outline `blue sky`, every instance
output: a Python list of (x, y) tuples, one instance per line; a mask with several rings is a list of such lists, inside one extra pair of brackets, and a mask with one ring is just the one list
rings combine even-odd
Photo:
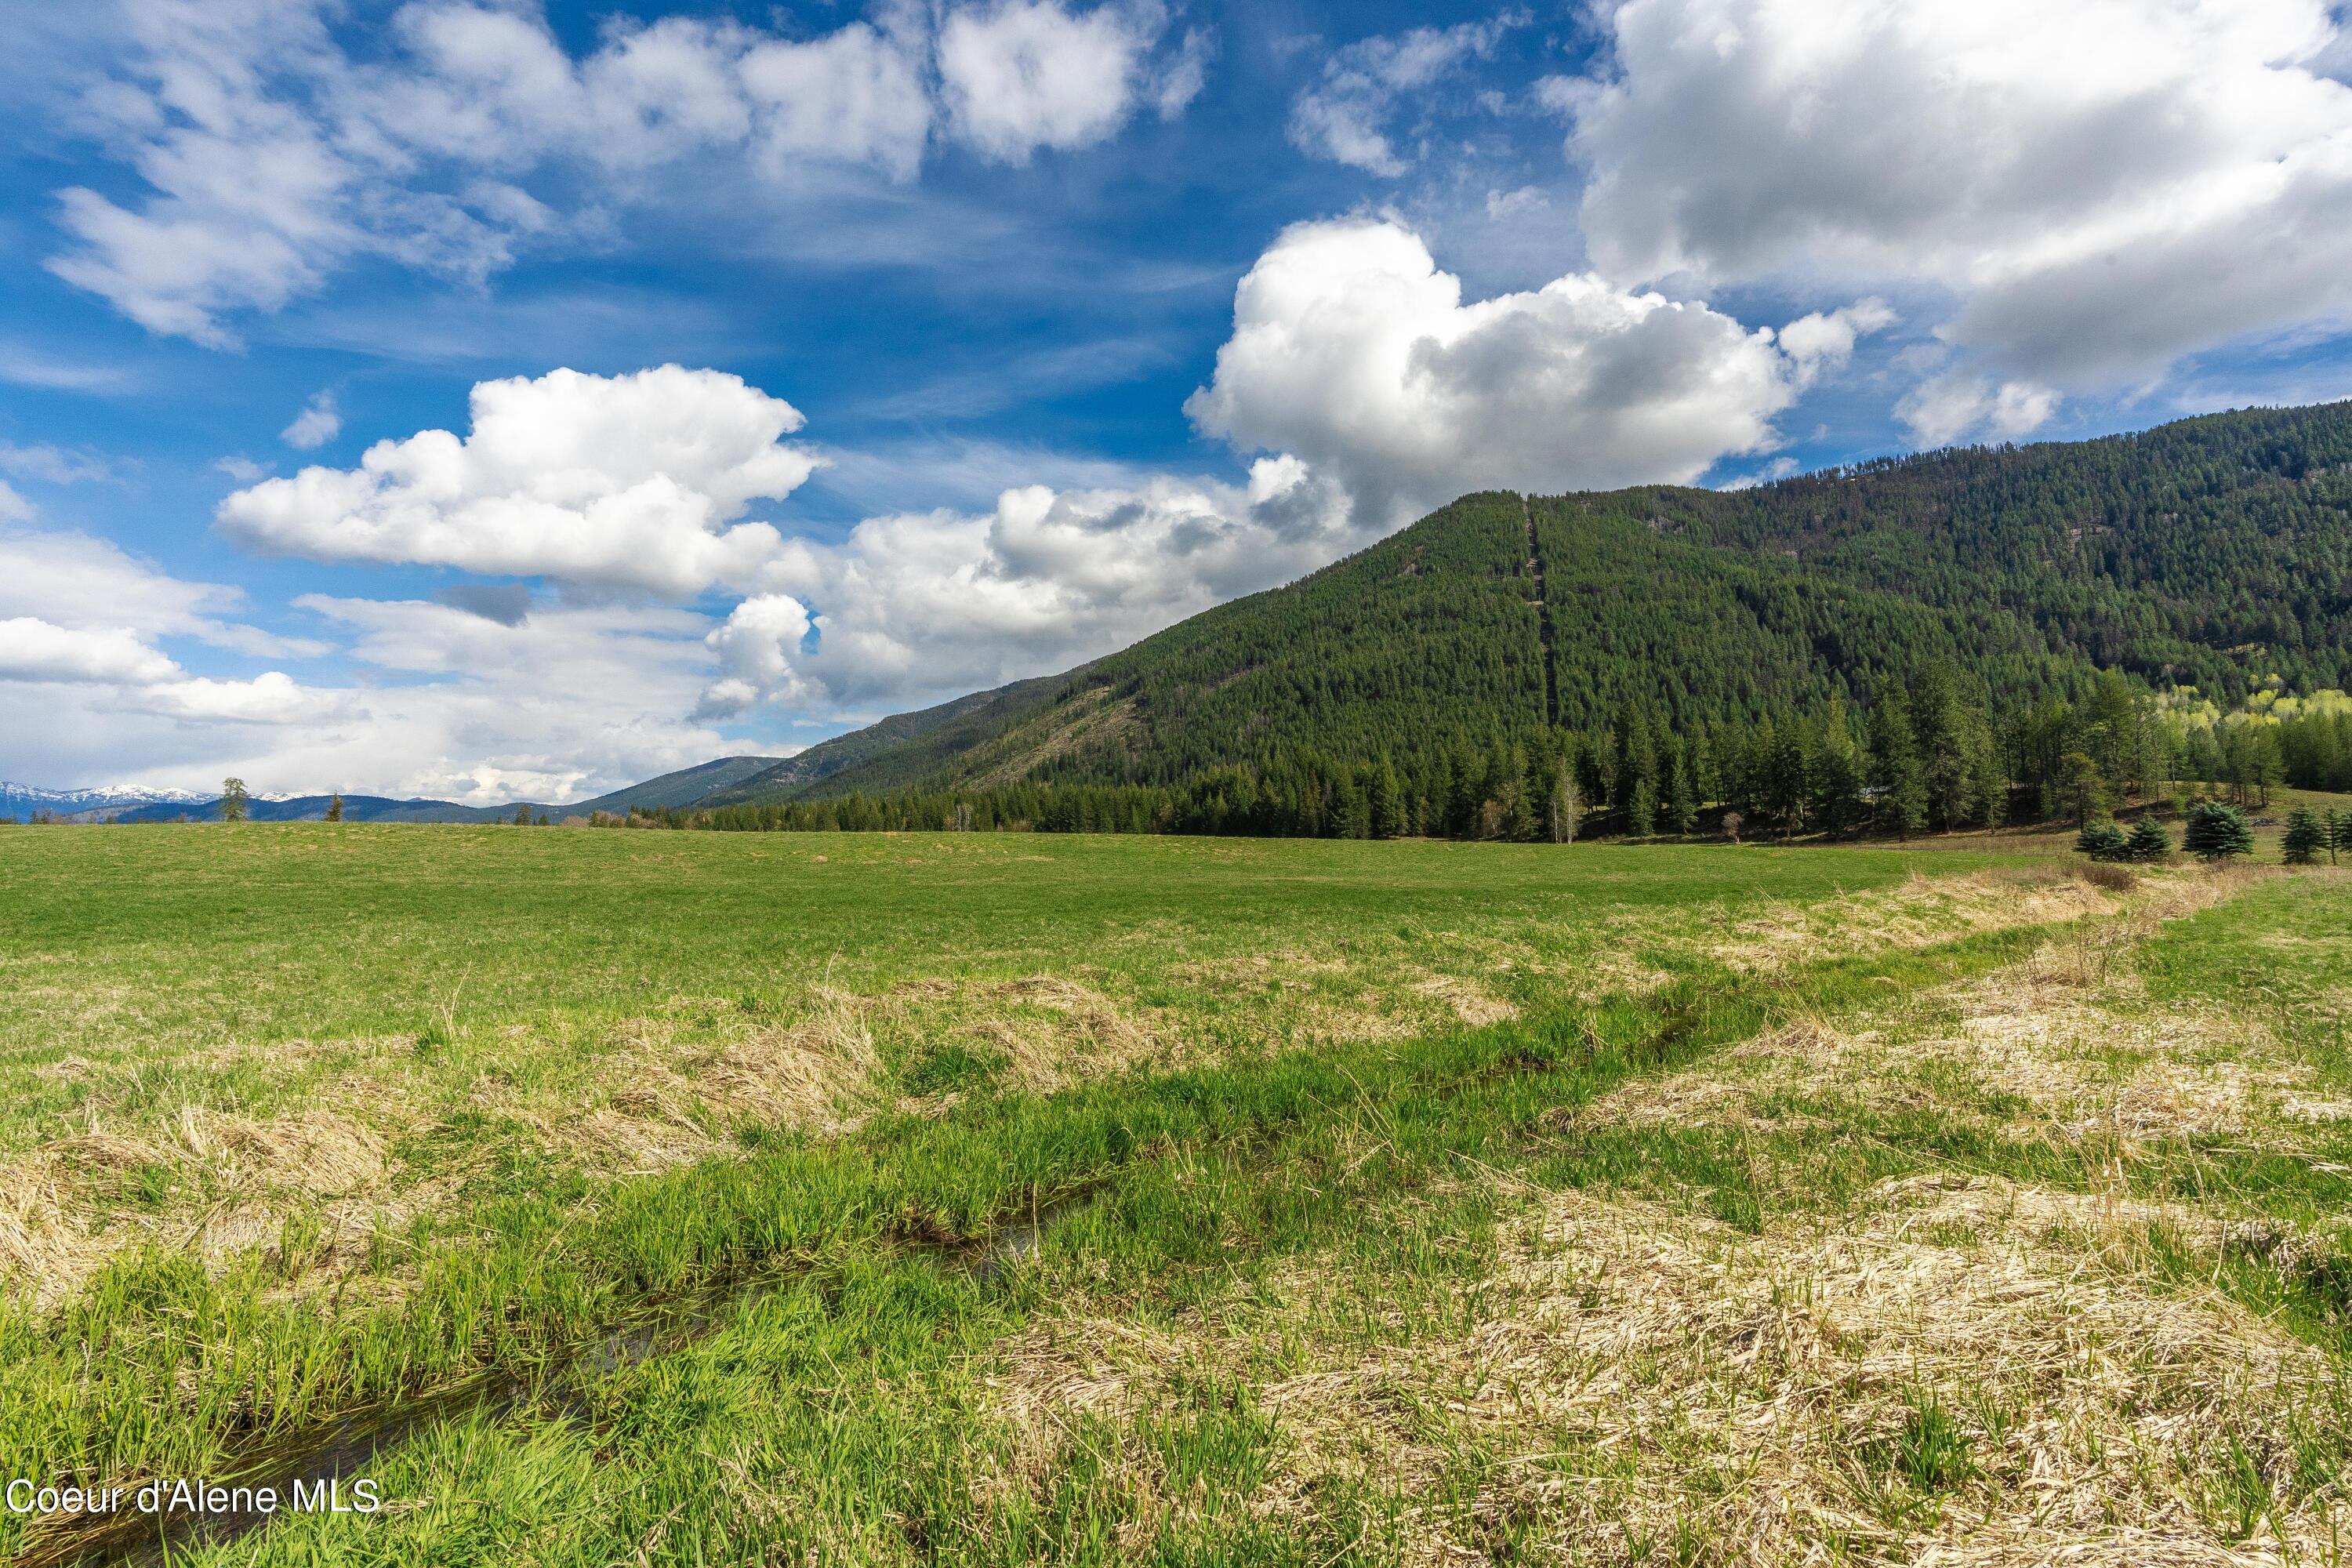
[(259, 788), (561, 799), (732, 751), (787, 751), (873, 716), (1076, 663), (1366, 543), (1465, 489), (1742, 481), (1947, 441), (2077, 437), (2213, 408), (2352, 393), (2352, 50), (2343, 13), (2315, 0), (1995, 0), (1968, 8), (1864, 0), (1643, 0), (1567, 8), (1065, 2), (657, 6), (126, 0), (36, 11), (0, 77), (16, 126), (0, 184), (0, 774), (47, 785), (208, 783), (233, 770)]

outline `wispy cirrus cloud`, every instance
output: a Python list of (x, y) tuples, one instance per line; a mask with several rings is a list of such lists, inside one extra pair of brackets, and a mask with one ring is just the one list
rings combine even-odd
[(681, 16), (607, 26), (591, 53), (569, 54), (535, 7), (419, 0), (394, 14), (384, 57), (356, 60), (340, 46), (320, 0), (128, 0), (122, 64), (84, 96), (82, 112), (149, 188), (129, 203), (80, 184), (58, 192), (60, 224), (74, 240), (49, 268), (154, 331), (226, 347), (243, 313), (276, 310), (364, 258), (479, 284), (528, 247), (602, 231), (656, 171), (719, 158), (754, 169), (783, 201), (803, 171), (862, 170), (885, 182), (914, 179), (933, 141), (945, 138), (1007, 163), (1104, 142), (1146, 105), (1172, 115), (1199, 89), (1205, 50), (1198, 36), (1170, 40), (1168, 13), (1148, 0), (1112, 0), (1081, 8), (1055, 0), (991, 0), (929, 12), (904, 5), (812, 38), (791, 38), (731, 22)]
[(1531, 14), (1515, 9), (1488, 19), (1445, 27), (1420, 26), (1397, 35), (1371, 37), (1340, 47), (1327, 59), (1318, 79), (1298, 94), (1289, 113), (1288, 134), (1293, 145), (1308, 153), (1391, 178), (1405, 174), (1415, 159), (1396, 144), (1394, 124), (1405, 108), (1419, 107), (1416, 97), (1475, 60), (1489, 57), (1505, 33), (1532, 21)]

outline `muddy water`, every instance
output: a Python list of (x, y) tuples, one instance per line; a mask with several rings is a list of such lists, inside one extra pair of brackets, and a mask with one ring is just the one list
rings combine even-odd
[[(740, 1277), (648, 1307), (627, 1322), (560, 1357), (553, 1371), (534, 1377), (490, 1371), (419, 1396), (358, 1409), (295, 1434), (271, 1434), (232, 1454), (203, 1479), (207, 1487), (275, 1491), (280, 1510), (144, 1514), (130, 1508), (137, 1484), (123, 1486), (124, 1510), (48, 1525), (28, 1539), (16, 1561), (20, 1568), (163, 1568), (184, 1550), (242, 1539), (280, 1519), (297, 1481), (310, 1489), (333, 1481), (347, 1508), (353, 1500), (352, 1487), (376, 1462), (443, 1422), (472, 1418), (496, 1420), (524, 1409), (553, 1418), (585, 1417), (599, 1380), (707, 1337), (745, 1307), (812, 1276), (803, 1269)], [(1056, 1200), (978, 1240), (965, 1245), (930, 1244), (906, 1250), (984, 1281), (994, 1281), (1037, 1250), (1053, 1229), (1096, 1202), (1100, 1190), (1091, 1188)]]

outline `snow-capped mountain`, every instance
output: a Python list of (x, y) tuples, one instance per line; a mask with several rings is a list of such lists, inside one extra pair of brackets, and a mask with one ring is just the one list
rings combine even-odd
[(198, 804), (215, 797), (198, 792), (147, 786), (118, 785), (70, 790), (52, 790), (7, 781), (0, 781), (0, 816), (26, 816), (36, 811), (47, 810), (63, 816), (163, 804)]

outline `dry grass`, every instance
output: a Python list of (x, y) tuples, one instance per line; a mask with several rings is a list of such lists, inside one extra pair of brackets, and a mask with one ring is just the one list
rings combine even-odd
[[(2026, 1111), (1986, 1129), (2003, 1136), (2073, 1144), (2099, 1135), (2126, 1151), (2148, 1141), (2226, 1133), (2255, 1143), (2266, 1140), (2291, 1101), (2328, 1108), (2326, 1100), (2298, 1100), (2310, 1069), (2274, 1052), (2261, 1024), (2209, 1008), (2149, 1009), (2121, 958), (2162, 924), (2225, 900), (2265, 873), (2244, 868), (2150, 880), (2114, 918), (2071, 923), (2022, 963), (1978, 982), (1918, 997), (1910, 1011), (1881, 1017), (1874, 1027), (1845, 1031), (1814, 1019), (1789, 1024), (1686, 1072), (1630, 1084), (1580, 1112), (1579, 1122), (1665, 1126), (1706, 1122), (1797, 1129), (1858, 1108), (1888, 1110), (1945, 1098), (1942, 1084), (1955, 1073), (1987, 1092), (2021, 1100)], [(1974, 1113), (1952, 1105), (1944, 1113), (1958, 1118)]]
[(1706, 950), (1709, 956), (1742, 973), (1776, 969), (1819, 957), (1830, 946), (1862, 944), (1874, 951), (1916, 949), (1973, 932), (2060, 921), (2110, 911), (2116, 900), (2059, 868), (2039, 867), (1932, 878), (1916, 873), (1897, 888), (1811, 904), (1775, 903), (1735, 926), (1727, 939), (1713, 942)]
[(840, 1130), (856, 1122), (855, 1104), (879, 1066), (869, 999), (821, 985), (811, 990), (802, 1016), (788, 1024), (746, 1025), (720, 1045), (680, 1041), (672, 1017), (627, 1019), (617, 1030), (619, 1047), (598, 1075), (600, 1091), (578, 1104), (549, 1104), (494, 1078), (478, 1080), (472, 1098), (477, 1108), (530, 1128), (541, 1145), (585, 1155), (594, 1165), (639, 1174), (682, 1164), (733, 1147), (732, 1130), (745, 1121)]
[[(1754, 1238), (1706, 1218), (1635, 1201), (1565, 1194), (1513, 1237), (1487, 1316), (1433, 1381), (1472, 1389), (1458, 1404), (1465, 1425), (1508, 1448), (1559, 1455), (1522, 1477), (1563, 1557), (1620, 1561), (1642, 1543), (1696, 1536), (1715, 1562), (1797, 1562), (1833, 1539), (1871, 1559), (1948, 1563), (2227, 1562), (2266, 1553), (2229, 1538), (2234, 1522), (2210, 1494), (2211, 1478), (2249, 1452), (2273, 1497), (2287, 1492), (2285, 1434), (2294, 1415), (2340, 1401), (2336, 1374), (2317, 1353), (2216, 1292), (2164, 1293), (2147, 1285), (2147, 1225), (2179, 1218), (2111, 1198), (2037, 1192), (1998, 1180), (1953, 1178), (1890, 1186), (1861, 1219), (1825, 1229), (1775, 1227)], [(1906, 1452), (1929, 1408), (1943, 1413), (1957, 1438), (1955, 1467), (1924, 1488)], [(2329, 1539), (2324, 1508), (2288, 1510), (2281, 1533), (2305, 1553)], [(1412, 1372), (1385, 1362), (1357, 1370), (1355, 1384)]]
[[(984, 1511), (1048, 1489), (1076, 1443), (1108, 1459), (1139, 1548), (1184, 1512), (1129, 1424), (1206, 1383), (1241, 1387), (1275, 1425), (1276, 1462), (1247, 1506), (1263, 1518), (1305, 1520), (1334, 1482), (1373, 1484), (1404, 1499), (1397, 1560), (1434, 1564), (1485, 1559), (1469, 1546), (1506, 1520), (1534, 1531), (1535, 1560), (1608, 1563), (1665, 1559), (1741, 1564), (1849, 1560), (1930, 1563), (2231, 1563), (2321, 1559), (2335, 1525), (2325, 1493), (2278, 1508), (2257, 1539), (2212, 1479), (2243, 1466), (2267, 1499), (2291, 1496), (2289, 1433), (2299, 1417), (2340, 1408), (2347, 1392), (2324, 1357), (2217, 1292), (2147, 1285), (2149, 1227), (2185, 1217), (2152, 1205), (1958, 1178), (1888, 1184), (1862, 1217), (1833, 1227), (1780, 1226), (1752, 1237), (1708, 1218), (1621, 1196), (1556, 1194), (1512, 1230), (1465, 1337), (1363, 1346), (1327, 1309), (1378, 1286), (1305, 1268), (1193, 1331), (1142, 1329), (1110, 1318), (1066, 1318), (1007, 1343), (990, 1384), (990, 1410), (1014, 1436), (975, 1498)], [(1492, 1478), (1465, 1506), (1436, 1506), (1444, 1475), (1467, 1451), (1486, 1456)], [(1948, 1422), (1948, 1458), (1922, 1456), (1923, 1422)]]
[[(981, 1499), (1045, 1490), (1077, 1443), (1112, 1464), (1146, 1522), (1181, 1516), (1187, 1499), (1167, 1495), (1135, 1426), (1202, 1386), (1234, 1387), (1275, 1426), (1272, 1470), (1246, 1504), (1264, 1518), (1306, 1520), (1337, 1484), (1372, 1487), (1402, 1500), (1398, 1557), (1429, 1564), (1486, 1560), (1496, 1540), (1513, 1539), (1525, 1560), (1574, 1562), (2224, 1564), (2333, 1561), (2339, 1498), (2297, 1475), (2296, 1433), (2340, 1422), (2352, 1393), (2330, 1358), (2211, 1284), (2174, 1279), (2158, 1253), (2218, 1258), (2253, 1238), (2267, 1254), (2294, 1254), (2302, 1237), (2247, 1227), (2210, 1208), (2133, 1198), (2124, 1187), (2058, 1192), (1994, 1175), (1940, 1173), (1885, 1183), (1839, 1212), (1794, 1201), (1758, 1232), (1733, 1227), (1689, 1199), (1507, 1186), (1519, 1205), (1486, 1279), (1467, 1291), (1468, 1331), (1431, 1334), (1432, 1309), (1394, 1310), (1395, 1282), (1311, 1260), (1172, 1326), (1149, 1328), (1075, 1309), (1003, 1344), (985, 1405), (1012, 1429), (1011, 1456)], [(2124, 945), (2247, 885), (2235, 873), (2154, 879), (2122, 915), (2058, 936), (2023, 964), (1927, 1000), (1927, 1039), (1899, 1016), (1852, 1032), (1801, 1020), (1690, 1071), (1620, 1089), (1569, 1124), (1835, 1126), (1853, 1107), (1932, 1101), (1969, 1077), (2024, 1097), (2033, 1123), (2053, 1140), (2121, 1131), (2125, 1142), (2248, 1125), (2268, 1109), (2327, 1121), (2352, 1108), (2301, 1098), (2242, 1024), (2215, 1013), (2150, 1017), (2117, 960)], [(2113, 907), (2083, 882), (2053, 879), (2024, 889), (2035, 910)], [(1932, 917), (1996, 920), (1990, 886)]]
[[(338, 1232), (375, 1223), (371, 1216), (393, 1173), (385, 1141), (362, 1123), (331, 1110), (260, 1121), (193, 1103), (146, 1131), (116, 1131), (99, 1124), (56, 1141), (0, 1172), (0, 1279), (13, 1275), (38, 1306), (66, 1300), (117, 1254), (144, 1243), (189, 1252), (215, 1266), (279, 1234), (288, 1215), (299, 1211), (319, 1215), (329, 1247)], [(161, 1169), (203, 1194), (203, 1207), (163, 1216), (136, 1212), (105, 1216), (92, 1196), (139, 1173)]]
[(1474, 983), (1450, 974), (1430, 974), (1413, 984), (1414, 991), (1444, 1003), (1459, 1020), (1475, 1026), (1490, 1025), (1517, 1016), (1518, 1009), (1512, 1004), (1495, 997)]
[(1066, 978), (1040, 974), (1009, 981), (971, 983), (957, 988), (951, 1003), (967, 1020), (957, 1031), (1002, 1051), (1013, 1082), (1043, 1093), (1103, 1072), (1126, 1070), (1146, 1063), (1174, 1065), (1182, 1059), (1182, 1046), (1172, 1026), (1141, 1010), (1124, 1007), (1098, 990)]
[[(2001, 1179), (1940, 1177), (1886, 1184), (1857, 1217), (1743, 1233), (1703, 1215), (1622, 1196), (1552, 1194), (1510, 1230), (1466, 1336), (1365, 1344), (1333, 1302), (1378, 1295), (1378, 1284), (1306, 1267), (1183, 1331), (1067, 1316), (1006, 1342), (989, 1384), (989, 1411), (1014, 1437), (977, 1498), (983, 1510), (1049, 1488), (1075, 1442), (1112, 1461), (1142, 1543), (1181, 1510), (1125, 1426), (1205, 1384), (1240, 1387), (1276, 1426), (1274, 1467), (1247, 1506), (1262, 1517), (1305, 1519), (1334, 1481), (1379, 1485), (1405, 1499), (1402, 1561), (1465, 1562), (1501, 1519), (1534, 1527), (1542, 1561), (1639, 1562), (1679, 1541), (1702, 1563), (1772, 1563), (1819, 1561), (1828, 1542), (1854, 1560), (1953, 1563), (2273, 1562), (2322, 1552), (2332, 1526), (2325, 1496), (2278, 1508), (2267, 1540), (2242, 1538), (2234, 1502), (2215, 1495), (2211, 1478), (2244, 1464), (2271, 1498), (2291, 1495), (2288, 1434), (2300, 1415), (2338, 1408), (2347, 1392), (2325, 1357), (2214, 1290), (2150, 1286), (2149, 1227), (2195, 1222), (2171, 1207), (2021, 1187)], [(1487, 1456), (1493, 1478), (1461, 1507), (1430, 1505), (1447, 1469), (1469, 1451)], [(1922, 1422), (1941, 1419), (1952, 1436), (1946, 1459), (1920, 1454)]]
[[(885, 1041), (967, 1040), (999, 1058), (1011, 1083), (1045, 1091), (1087, 1075), (1182, 1058), (1182, 1046), (1164, 1022), (1076, 981), (1044, 974), (1004, 980), (924, 980), (869, 996), (820, 984), (806, 991), (790, 1021), (768, 1022), (723, 999), (676, 997), (661, 1011), (612, 1025), (604, 1051), (562, 1076), (520, 1085), (496, 1069), (475, 1077), (463, 1108), (520, 1128), (546, 1152), (614, 1175), (642, 1174), (738, 1152), (737, 1129), (749, 1124), (847, 1131), (881, 1100)], [(87, 1100), (80, 1126), (0, 1168), (0, 1289), (12, 1284), (45, 1306), (71, 1296), (95, 1270), (125, 1249), (151, 1241), (219, 1263), (277, 1235), (289, 1212), (316, 1216), (322, 1257), (339, 1257), (456, 1195), (488, 1149), (447, 1168), (412, 1172), (389, 1152), (392, 1133), (430, 1125), (447, 1111), (423, 1079), (415, 1036), (338, 1046), (358, 1064), (319, 1083), (303, 1114), (260, 1121), (192, 1103), (131, 1121), (110, 1112), (105, 1093)], [(128, 1176), (160, 1170), (173, 1192), (202, 1198), (151, 1211), (126, 1211), (115, 1198)], [(322, 1049), (300, 1039), (270, 1047), (268, 1060), (279, 1067), (304, 1062)], [(51, 1069), (77, 1074), (93, 1069), (71, 1058)], [(446, 1034), (463, 1034), (453, 1014)]]

